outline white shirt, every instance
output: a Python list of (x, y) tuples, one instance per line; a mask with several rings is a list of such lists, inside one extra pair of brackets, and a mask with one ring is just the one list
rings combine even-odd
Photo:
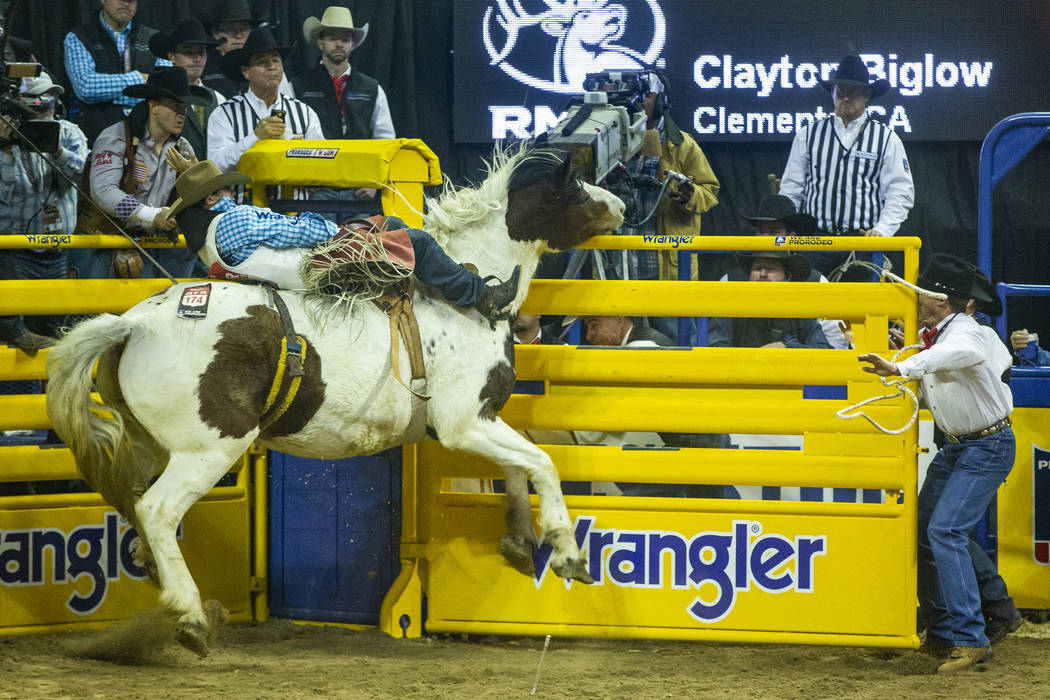
[(902, 376), (921, 376), (921, 391), (937, 425), (948, 434), (964, 435), (980, 431), (1009, 416), (1013, 409), (1011, 389), (1000, 378), (1011, 365), (1011, 354), (996, 333), (963, 313), (948, 316), (937, 325), (940, 331), (932, 347), (896, 364)]
[[(903, 143), (891, 129), (878, 179), (883, 201), (878, 219), (873, 227), (880, 236), (893, 236), (907, 216), (914, 203), (914, 186)], [(810, 170), (810, 155), (806, 145), (811, 123), (801, 128), (796, 134), (782, 178), (779, 193), (791, 199), (798, 211), (802, 211), (806, 179)], [(855, 143), (870, 116), (866, 113), (847, 126), (839, 116), (833, 116), (835, 133), (843, 146), (849, 148)]]
[(276, 102), (269, 106), (250, 89), (243, 94), (229, 98), (212, 112), (208, 120), (208, 156), (222, 171), (235, 171), (241, 155), (259, 140), (254, 131), (254, 127), (262, 117), (270, 114), (273, 108), (280, 108), (286, 112), (285, 121), (286, 127), (282, 138), (287, 139), (294, 135), (301, 135), (308, 140), (325, 140), (319, 120), (313, 109), (304, 103), (279, 93)]

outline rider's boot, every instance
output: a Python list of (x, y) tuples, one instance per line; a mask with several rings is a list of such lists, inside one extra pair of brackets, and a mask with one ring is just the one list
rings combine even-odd
[[(509, 306), (517, 295), (521, 266), (517, 265), (507, 280), (491, 286), (486, 286), (481, 296), (474, 306), (480, 313), (492, 322), (509, 319), (510, 315)], [(486, 282), (490, 279), (498, 279), (493, 276), (486, 278)]]

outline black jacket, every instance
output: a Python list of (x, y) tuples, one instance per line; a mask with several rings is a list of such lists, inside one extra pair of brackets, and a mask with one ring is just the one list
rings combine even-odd
[(199, 121), (195, 105), (188, 105), (186, 117), (181, 135), (190, 143), (198, 159), (203, 160), (207, 158), (207, 120), (218, 104), (213, 89), (209, 89), (210, 97), (209, 103), (204, 106), (204, 122)]
[(352, 70), (343, 90), (343, 105), (346, 127), (342, 126), (333, 80), (323, 64), (319, 63), (310, 70), (296, 77), (292, 83), (297, 98), (312, 107), (317, 114), (326, 139), (369, 139), (373, 136), (371, 127), (372, 117), (380, 85), (377, 80), (357, 70)]
[[(121, 74), (125, 73), (123, 57), (118, 53), (116, 43), (110, 34), (101, 24), (102, 20), (96, 17), (91, 21), (71, 30), (90, 54), (95, 62), (95, 72)], [(125, 117), (122, 106), (111, 102), (91, 103), (78, 100), (79, 111), (74, 120), (84, 133), (90, 147), (101, 130)], [(159, 30), (133, 22), (127, 39), (131, 57), (131, 70), (149, 74), (154, 67), (156, 59), (148, 48), (149, 38)]]

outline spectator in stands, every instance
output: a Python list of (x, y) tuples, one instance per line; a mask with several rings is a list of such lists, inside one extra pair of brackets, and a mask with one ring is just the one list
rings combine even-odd
[[(0, 217), (0, 234), (39, 234), (68, 235), (73, 233), (76, 220), (77, 194), (72, 182), (79, 180), (88, 152), (85, 136), (77, 126), (65, 120), (58, 120), (59, 129), (57, 149), (48, 154), (50, 162), (36, 153), (11, 130), (20, 124), (8, 116), (0, 116)], [(67, 251), (54, 248), (16, 249), (0, 251), (0, 279), (59, 279), (67, 277)], [(32, 352), (51, 345), (61, 321), (59, 317), (34, 317), (0, 316), (0, 342)], [(40, 77), (22, 80), (23, 107), (35, 113), (35, 119), (53, 120), (57, 98), (50, 94), (63, 89), (52, 84), (50, 76), (43, 73)], [(56, 168), (72, 180), (61, 177)]]
[[(785, 236), (792, 235), (812, 235), (816, 229), (816, 219), (810, 215), (797, 213), (793, 202), (783, 195), (767, 194), (761, 200), (757, 213), (750, 217), (743, 217), (753, 225), (755, 235)], [(835, 319), (819, 320), (822, 330), (832, 348), (843, 349), (850, 347), (850, 341), (846, 335), (844, 322)], [(742, 281), (748, 278), (748, 274), (736, 266), (722, 277), (722, 281)], [(815, 282), (829, 282), (818, 270), (812, 269), (806, 281)]]
[[(130, 117), (110, 125), (99, 135), (92, 153), (90, 180), (91, 195), (97, 205), (124, 224), (127, 231), (134, 235), (177, 235), (174, 221), (167, 218), (163, 210), (170, 202), (177, 174), (167, 162), (166, 151), (173, 146), (188, 159), (194, 156), (191, 145), (180, 135), (189, 105), (208, 100), (211, 96), (203, 87), (190, 87), (185, 69), (178, 67), (166, 67), (154, 70), (146, 84), (125, 88), (125, 93), (145, 100), (134, 109)], [(105, 278), (111, 275), (123, 278), (152, 277), (161, 274), (149, 260), (144, 261), (136, 248), (113, 250), (77, 249), (75, 268), (81, 278)], [(184, 249), (157, 248), (149, 253), (170, 273), (177, 277), (188, 277), (196, 259)], [(125, 165), (128, 137), (139, 140), (132, 148), (132, 156)]]
[(102, 130), (127, 115), (138, 100), (123, 92), (124, 88), (145, 83), (149, 73), (156, 66), (171, 65), (167, 60), (157, 58), (149, 52), (148, 40), (158, 30), (133, 22), (139, 3), (135, 0), (99, 0), (102, 8), (99, 16), (70, 31), (64, 39), (64, 64), (75, 94), (79, 101), (79, 113), (75, 119), (91, 145)]
[(1050, 366), (1050, 352), (1040, 347), (1037, 343), (1032, 347), (1028, 347), (1034, 338), (1029, 332), (1027, 328), (1016, 330), (1010, 334), (1010, 341), (1014, 354), (1017, 358), (1020, 364), (1027, 364), (1044, 367)]
[(556, 333), (544, 328), (540, 325), (541, 316), (534, 314), (523, 314), (519, 313), (512, 320), (511, 325), (514, 343), (526, 345), (543, 344), (560, 345), (565, 343), (558, 338)]
[(207, 48), (216, 46), (217, 42), (208, 38), (200, 21), (196, 19), (188, 19), (177, 24), (170, 33), (158, 32), (151, 37), (149, 44), (151, 52), (159, 58), (167, 58), (173, 65), (185, 68), (190, 86), (204, 87), (210, 97), (206, 104), (193, 105), (187, 112), (182, 135), (192, 146), (195, 154), (202, 158), (207, 153), (206, 128), (208, 119), (213, 110), (227, 98), (214, 89), (203, 85), (201, 78), (205, 66)]
[(918, 567), (920, 604), (928, 611), (926, 647), (933, 655), (939, 649), (950, 653), (939, 672), (958, 671), (991, 658), (991, 649), (981, 608), (977, 579), (967, 550), (969, 535), (986, 510), (1014, 463), (1015, 439), (1010, 424), (1012, 394), (1000, 375), (1011, 366), (1010, 354), (993, 330), (980, 325), (964, 312), (976, 286), (974, 266), (954, 255), (934, 254), (917, 282), (921, 288), (947, 295), (947, 300), (935, 300), (923, 294), (918, 297), (918, 323), (924, 329), (925, 350), (895, 364), (872, 352), (857, 358), (872, 365), (863, 369), (881, 376), (920, 376), (920, 391), (938, 426), (945, 432), (949, 442), (933, 458), (918, 497)]
[(242, 48), (251, 31), (261, 25), (263, 20), (252, 16), (247, 0), (218, 0), (204, 23), (206, 31), (210, 33), (216, 43), (207, 49), (206, 64), (202, 77), (204, 84), (228, 98), (241, 93), (245, 87), (240, 80), (231, 80), (225, 75), (222, 65), (222, 58), (231, 51)]
[[(768, 318), (735, 318), (713, 317), (708, 320), (708, 346), (721, 346), (784, 348), (831, 348), (819, 323), (814, 319)], [(772, 282), (795, 281), (807, 281), (811, 271), (810, 263), (801, 255), (779, 251), (764, 251), (749, 255), (738, 255), (740, 268), (747, 274), (750, 281)]]
[[(657, 329), (636, 325), (633, 319), (625, 316), (588, 316), (581, 319), (584, 325), (586, 339), (589, 344), (603, 346), (648, 347), (675, 346), (675, 342)], [(576, 319), (569, 317), (565, 320), (568, 323)]]
[(243, 47), (229, 52), (223, 58), (224, 73), (232, 80), (247, 82), (249, 89), (243, 93), (229, 98), (213, 112), (208, 124), (208, 157), (223, 171), (235, 171), (242, 153), (261, 139), (297, 138), (324, 139), (318, 116), (309, 105), (279, 93), (278, 89), (283, 76), (283, 58), (290, 52), (290, 47), (279, 47), (271, 34), (265, 29), (258, 29), (251, 32)]
[[(873, 119), (867, 112), (868, 101), (886, 94), (890, 86), (885, 79), (871, 80), (867, 67), (859, 57), (850, 55), (843, 58), (831, 79), (818, 81), (823, 88), (831, 92), (836, 112), (821, 120), (803, 126), (796, 134), (781, 181), (780, 193), (790, 198), (799, 210), (816, 217), (819, 235), (893, 236), (906, 218), (914, 202), (914, 187), (906, 152), (900, 138), (887, 126)], [(835, 281), (839, 278), (832, 271), (847, 260), (849, 253), (815, 253), (807, 255), (814, 267)], [(849, 275), (846, 279), (864, 279), (868, 273), (859, 269), (861, 276)]]
[(350, 10), (339, 5), (326, 8), (320, 20), (312, 16), (307, 18), (303, 25), (303, 35), (308, 45), (316, 45), (321, 52), (321, 62), (292, 81), (296, 96), (314, 109), (319, 118), (326, 139), (393, 139), (395, 135), (386, 94), (376, 79), (350, 66), (350, 55), (366, 38), (370, 26), (355, 27)]

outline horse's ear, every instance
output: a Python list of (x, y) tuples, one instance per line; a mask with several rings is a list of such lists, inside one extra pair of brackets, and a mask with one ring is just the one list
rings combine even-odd
[(575, 171), (573, 166), (572, 159), (569, 154), (566, 154), (560, 165), (556, 168), (552, 174), (553, 181), (560, 187), (565, 187), (575, 178)]

